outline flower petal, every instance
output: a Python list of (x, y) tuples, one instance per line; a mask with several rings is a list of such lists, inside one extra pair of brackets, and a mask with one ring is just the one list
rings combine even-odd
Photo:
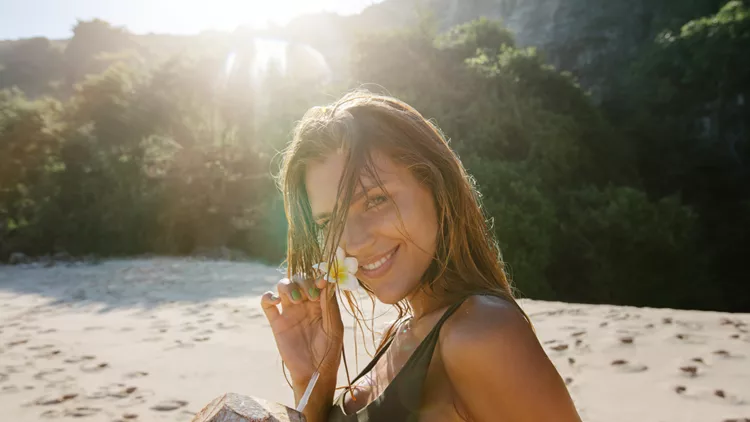
[(344, 260), (346, 256), (345, 252), (341, 247), (337, 247), (336, 252), (336, 260), (340, 262), (344, 261)]
[(312, 267), (324, 273), (327, 273), (328, 271), (328, 263), (326, 262), (320, 262), (322, 263), (314, 264)]
[(341, 276), (337, 282), (338, 286), (343, 290), (354, 291), (359, 288), (359, 283), (356, 277), (352, 274), (344, 272)]
[(344, 259), (344, 265), (346, 272), (353, 274), (357, 273), (358, 267), (358, 262), (356, 258), (354, 257), (348, 257)]

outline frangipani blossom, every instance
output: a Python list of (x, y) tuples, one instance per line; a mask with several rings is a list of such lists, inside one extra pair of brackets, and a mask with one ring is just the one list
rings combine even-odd
[(323, 262), (313, 265), (313, 268), (317, 269), (324, 273), (324, 277), (328, 282), (335, 283), (342, 289), (352, 291), (356, 290), (359, 286), (358, 280), (355, 275), (358, 269), (358, 262), (356, 258), (352, 257), (346, 257), (344, 251), (341, 247), (337, 247), (335, 259), (333, 267), (329, 269), (327, 262)]

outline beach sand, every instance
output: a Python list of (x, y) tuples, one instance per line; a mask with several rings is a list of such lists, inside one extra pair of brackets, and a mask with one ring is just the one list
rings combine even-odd
[[(0, 421), (28, 422), (54, 419), (97, 421), (186, 421), (214, 398), (228, 391), (293, 405), (292, 394), (285, 380), (270, 330), (259, 306), (259, 295), (272, 288), (281, 275), (277, 269), (260, 264), (157, 258), (133, 260), (109, 260), (96, 265), (63, 263), (51, 268), (0, 266)], [(742, 314), (563, 303), (522, 300), (521, 305), (530, 315), (543, 346), (565, 380), (584, 422), (750, 421), (750, 314)], [(378, 306), (375, 326), (380, 327), (393, 318), (387, 307)], [(354, 367), (353, 331), (347, 317), (347, 349)], [(358, 347), (359, 369), (369, 361), (363, 346)]]

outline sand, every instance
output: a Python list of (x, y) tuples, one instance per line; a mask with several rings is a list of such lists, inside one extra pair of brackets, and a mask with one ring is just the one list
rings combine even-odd
[[(109, 260), (97, 265), (67, 264), (49, 268), (0, 266), (0, 421), (28, 422), (52, 419), (98, 421), (187, 421), (208, 402), (227, 391), (293, 404), (270, 330), (259, 306), (259, 296), (274, 285), (281, 274), (274, 268), (258, 264), (160, 258), (135, 260)], [(522, 306), (531, 316), (541, 341), (566, 382), (583, 420), (604, 422), (637, 421), (642, 422), (750, 420), (750, 314), (742, 314), (563, 303), (522, 300)], [(392, 318), (387, 312), (375, 320), (379, 327)], [(360, 347), (359, 368), (367, 363), (367, 353)], [(353, 357), (352, 330), (347, 328), (348, 347)]]

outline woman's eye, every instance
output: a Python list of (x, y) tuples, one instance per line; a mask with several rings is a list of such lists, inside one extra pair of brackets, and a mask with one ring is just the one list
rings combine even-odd
[(318, 223), (318, 229), (321, 231), (325, 231), (327, 228), (330, 221), (331, 220), (325, 220), (325, 221)]
[(387, 201), (387, 197), (383, 195), (379, 195), (374, 197), (367, 201), (366, 205), (366, 209), (370, 209), (382, 204)]

